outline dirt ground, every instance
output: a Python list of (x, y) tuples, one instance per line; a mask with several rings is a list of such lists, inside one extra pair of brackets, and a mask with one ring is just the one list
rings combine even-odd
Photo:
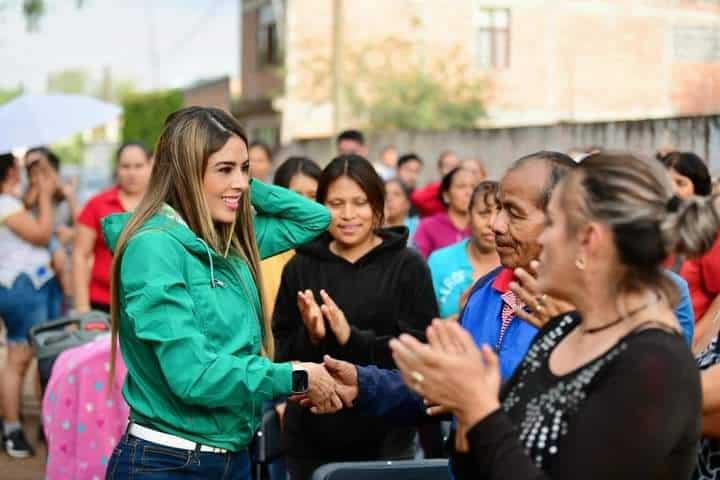
[(26, 459), (15, 459), (8, 456), (4, 451), (0, 452), (0, 478), (8, 480), (39, 480), (44, 479), (45, 469), (46, 450), (44, 444), (38, 442), (38, 415), (26, 417), (24, 427), (26, 436), (30, 442), (36, 449), (36, 456)]

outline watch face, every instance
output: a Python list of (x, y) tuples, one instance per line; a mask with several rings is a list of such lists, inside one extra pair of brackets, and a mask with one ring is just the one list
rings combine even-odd
[(307, 371), (303, 370), (296, 370), (292, 372), (292, 391), (297, 394), (302, 393), (306, 393), (309, 388), (309, 382), (308, 375)]

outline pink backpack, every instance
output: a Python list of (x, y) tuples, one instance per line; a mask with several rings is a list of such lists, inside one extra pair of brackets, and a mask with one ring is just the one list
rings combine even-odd
[(126, 371), (121, 355), (117, 352), (115, 373), (111, 393), (108, 389), (110, 362), (110, 338), (108, 334), (80, 347), (69, 349), (62, 353), (55, 362), (50, 380), (45, 390), (42, 407), (43, 424), (48, 447), (46, 474), (48, 480), (72, 479), (81, 480), (104, 479), (106, 467), (114, 449), (126, 429), (129, 410), (121, 394)]

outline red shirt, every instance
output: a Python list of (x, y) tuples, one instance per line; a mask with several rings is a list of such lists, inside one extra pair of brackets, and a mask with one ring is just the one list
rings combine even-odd
[(414, 190), (411, 196), (411, 201), (418, 211), (421, 217), (425, 217), (440, 213), (446, 210), (446, 208), (440, 200), (439, 195), (441, 188), (441, 183), (438, 182), (428, 184), (424, 187)]
[(110, 273), (112, 261), (112, 255), (105, 243), (101, 227), (101, 219), (113, 213), (121, 213), (125, 211), (120, 201), (118, 187), (114, 186), (109, 189), (99, 193), (88, 201), (78, 216), (77, 222), (95, 230), (96, 236), (94, 247), (94, 261), (91, 275), (89, 296), (92, 303), (96, 303), (110, 305)]
[(499, 273), (493, 282), (492, 287), (496, 290), (502, 294), (507, 293), (510, 289), (510, 284), (515, 278), (513, 269), (507, 268), (503, 268)]
[(695, 259), (686, 260), (681, 269), (680, 274), (688, 283), (696, 322), (699, 321), (706, 312), (717, 295), (720, 294), (720, 236), (718, 236), (712, 248), (706, 254), (699, 258)]

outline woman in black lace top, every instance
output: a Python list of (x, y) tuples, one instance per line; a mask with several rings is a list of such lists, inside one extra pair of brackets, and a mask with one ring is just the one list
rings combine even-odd
[[(408, 385), (431, 402), (453, 412), (458, 421), (453, 469), (457, 479), (578, 479), (589, 480), (688, 479), (694, 466), (701, 402), (699, 375), (691, 353), (683, 341), (672, 309), (678, 295), (673, 284), (662, 272), (660, 263), (671, 250), (697, 255), (711, 246), (719, 226), (716, 198), (680, 201), (673, 197), (667, 176), (655, 165), (627, 155), (596, 155), (589, 156), (553, 193), (548, 212), (548, 224), (539, 241), (543, 246), (536, 284), (532, 289), (574, 304), (578, 313), (553, 318), (538, 334), (523, 362), (501, 391), (496, 354), (486, 345), (479, 351), (468, 333), (455, 324), (435, 322), (428, 332), (430, 347), (406, 336), (392, 342), (394, 357)], [(530, 308), (542, 310), (545, 297), (541, 295)]]

